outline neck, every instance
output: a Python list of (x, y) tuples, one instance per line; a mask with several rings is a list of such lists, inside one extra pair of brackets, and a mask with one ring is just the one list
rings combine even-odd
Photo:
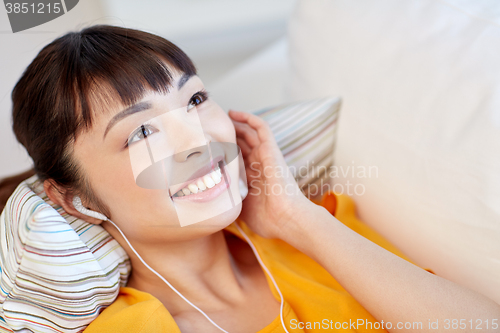
[[(229, 250), (223, 230), (213, 234), (193, 240), (167, 244), (160, 248), (143, 247), (136, 249), (146, 263), (154, 269), (185, 297), (196, 305), (208, 304), (212, 307), (226, 305), (241, 299), (243, 293), (242, 284), (243, 273), (240, 266)], [(182, 311), (190, 306), (184, 301), (179, 302), (179, 297), (159, 278), (143, 265), (137, 256), (130, 254), (133, 270), (129, 280), (128, 286), (150, 293), (157, 298), (173, 313)]]

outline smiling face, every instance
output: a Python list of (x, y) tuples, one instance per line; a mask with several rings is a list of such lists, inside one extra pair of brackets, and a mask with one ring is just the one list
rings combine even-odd
[[(108, 208), (111, 220), (115, 222), (130, 240), (150, 244), (171, 241), (187, 240), (213, 233), (232, 223), (239, 214), (241, 207), (233, 200), (239, 198), (238, 179), (238, 158), (234, 164), (234, 153), (231, 149), (236, 143), (234, 126), (227, 115), (206, 93), (202, 81), (196, 76), (191, 76), (172, 70), (172, 83), (168, 93), (164, 94), (152, 91), (146, 92), (141, 100), (131, 106), (125, 106), (118, 103), (107, 106), (108, 111), (97, 114), (92, 128), (79, 135), (74, 145), (73, 155), (85, 175), (95, 194)], [(151, 163), (151, 157), (155, 161), (169, 161), (162, 164), (164, 178), (150, 181), (154, 186), (145, 186), (139, 182), (141, 175)], [(114, 234), (115, 230), (107, 230)]]

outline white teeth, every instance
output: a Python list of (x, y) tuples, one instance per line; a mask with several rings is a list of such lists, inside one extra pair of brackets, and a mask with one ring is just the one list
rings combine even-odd
[(222, 179), (222, 174), (219, 168), (197, 180), (196, 183), (192, 183), (178, 191), (174, 196), (180, 197), (189, 195), (204, 191), (208, 188), (213, 188), (215, 185), (220, 183)]
[(214, 181), (210, 176), (211, 175), (204, 175), (202, 179), (205, 184), (208, 188), (211, 188), (215, 186), (215, 182)]
[(198, 189), (197, 185), (193, 184), (190, 184), (189, 183), (188, 188), (191, 193), (198, 193)]
[(220, 183), (221, 179), (221, 176), (216, 172), (212, 172), (210, 175), (213, 180), (215, 183), (216, 184)]
[(206, 189), (207, 188), (204, 183), (201, 179), (199, 179), (196, 184), (197, 187), (202, 191)]

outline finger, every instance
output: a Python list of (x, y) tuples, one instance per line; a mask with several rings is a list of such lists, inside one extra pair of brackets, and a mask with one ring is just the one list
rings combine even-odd
[(251, 154), (252, 150), (243, 138), (237, 138), (237, 144), (240, 148), (243, 156), (245, 158)]
[(243, 138), (251, 148), (253, 148), (259, 145), (260, 141), (257, 132), (248, 125), (246, 123), (234, 122), (233, 121), (237, 137)]
[(243, 122), (245, 118), (244, 119), (244, 114), (246, 114), (246, 112), (231, 110), (229, 110), (228, 113), (229, 117), (234, 120), (238, 121)]
[(258, 137), (257, 132), (245, 123), (239, 123), (235, 122), (234, 125), (236, 136), (245, 140), (250, 147), (253, 148), (259, 145), (260, 141)]
[(261, 141), (266, 141), (272, 139), (273, 135), (267, 123), (261, 118), (250, 113), (234, 111), (230, 110), (228, 115), (233, 119), (239, 122), (246, 123), (257, 132), (258, 136)]

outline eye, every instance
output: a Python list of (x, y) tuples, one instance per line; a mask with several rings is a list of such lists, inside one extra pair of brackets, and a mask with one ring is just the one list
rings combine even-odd
[(150, 125), (146, 124), (142, 125), (132, 133), (126, 143), (126, 147), (127, 146), (134, 143), (139, 141), (151, 135), (157, 131), (155, 128)]
[(197, 106), (201, 104), (207, 99), (208, 99), (208, 93), (205, 91), (199, 91), (192, 96), (188, 104), (187, 109), (188, 111)]

